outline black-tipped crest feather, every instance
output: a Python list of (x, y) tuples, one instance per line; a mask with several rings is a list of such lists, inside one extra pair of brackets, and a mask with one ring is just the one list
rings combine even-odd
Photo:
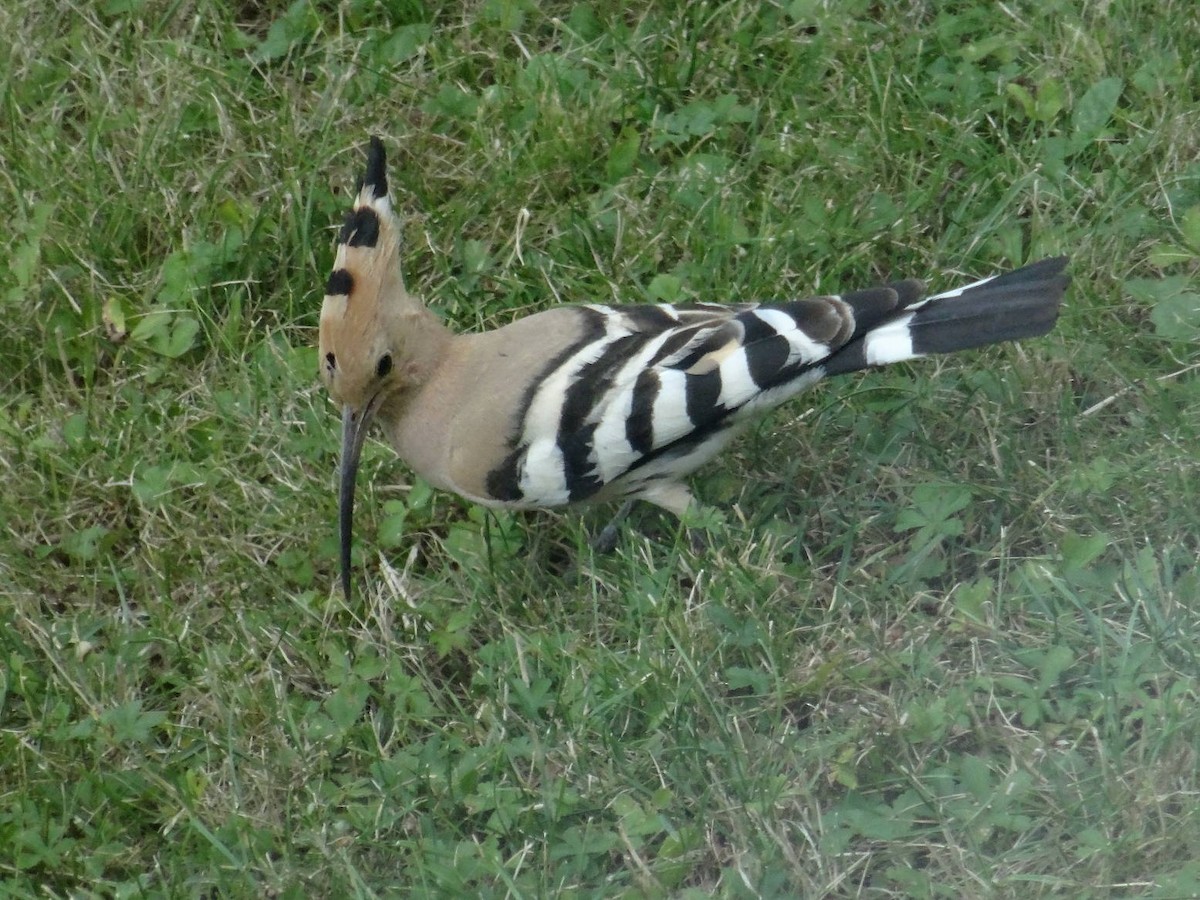
[(346, 217), (339, 238), (339, 242), (351, 247), (375, 247), (378, 241), (380, 228), (379, 216), (372, 207), (363, 206), (350, 211)]
[(379, 199), (387, 196), (388, 190), (386, 171), (386, 153), (382, 142), (379, 137), (374, 135), (370, 137), (367, 153), (367, 162), (363, 185), (371, 189), (374, 198)]
[(343, 268), (333, 270), (328, 280), (325, 293), (330, 296), (349, 296), (353, 289), (354, 280), (350, 272)]

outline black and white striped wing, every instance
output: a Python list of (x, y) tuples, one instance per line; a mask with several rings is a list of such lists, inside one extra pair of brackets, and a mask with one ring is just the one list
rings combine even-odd
[[(759, 410), (776, 406), (823, 376), (822, 364), (902, 305), (919, 297), (920, 285), (904, 284), (903, 297), (895, 287), (864, 291), (845, 297), (821, 297), (774, 305), (590, 307), (605, 317), (605, 337), (595, 343), (593, 359), (576, 368), (560, 404), (545, 394), (546, 405), (558, 411), (555, 432), (529, 442), (526, 473), (542, 472), (548, 480), (540, 486), (527, 479), (526, 498), (543, 487), (545, 496), (566, 497), (568, 503), (583, 500), (636, 469), (667, 454), (683, 452)], [(540, 419), (548, 427), (550, 416)]]

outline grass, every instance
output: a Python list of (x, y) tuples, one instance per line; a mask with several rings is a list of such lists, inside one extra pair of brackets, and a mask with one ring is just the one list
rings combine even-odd
[[(0, 6), (0, 199), (3, 203), (0, 356), (0, 886), (8, 896), (1116, 896), (1185, 897), (1200, 893), (1200, 567), (1200, 297), (1200, 13), (1186, 0), (1150, 4), (674, 3), (367, 2), (225, 5), (129, 0), (73, 5), (18, 1)], [(386, 136), (408, 238), (407, 277), (456, 328), (476, 330), (558, 302), (771, 298), (928, 274), (937, 288), (1044, 255), (1070, 252), (1075, 280), (1059, 328), (1048, 338), (828, 383), (766, 421), (695, 481), (701, 497), (724, 511), (707, 555), (695, 556), (667, 518), (640, 511), (613, 556), (593, 559), (585, 543), (606, 512), (495, 516), (417, 484), (384, 445), (367, 447), (360, 485), (356, 597), (348, 605), (335, 589), (336, 412), (316, 384), (315, 323), (336, 231), (371, 132)]]

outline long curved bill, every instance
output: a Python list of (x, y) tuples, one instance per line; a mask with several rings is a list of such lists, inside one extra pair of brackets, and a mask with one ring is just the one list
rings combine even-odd
[(349, 601), (351, 590), (351, 554), (354, 500), (356, 479), (362, 449), (375, 408), (375, 404), (367, 404), (359, 414), (348, 404), (343, 407), (339, 499), (339, 524), (341, 584), (345, 598)]

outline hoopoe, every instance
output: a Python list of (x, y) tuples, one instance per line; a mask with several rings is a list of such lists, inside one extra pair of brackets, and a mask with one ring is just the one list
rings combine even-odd
[(320, 315), (319, 362), (323, 383), (342, 410), (339, 525), (342, 591), (350, 593), (350, 552), (355, 482), (362, 445), (372, 423), (377, 421), (400, 457), (428, 483), (489, 507), (525, 509), (640, 498), (682, 517), (694, 498), (682, 479), (717, 454), (747, 423), (829, 375), (1044, 334), (1053, 328), (1067, 283), (1065, 257), (1048, 259), (926, 298), (921, 281), (907, 280), (846, 294), (767, 303), (608, 306), (599, 303), (555, 307), (480, 334), (454, 334), (405, 287), (400, 264), (400, 225), (388, 198), (385, 152), (379, 138), (371, 137), (362, 187), (345, 220)]

